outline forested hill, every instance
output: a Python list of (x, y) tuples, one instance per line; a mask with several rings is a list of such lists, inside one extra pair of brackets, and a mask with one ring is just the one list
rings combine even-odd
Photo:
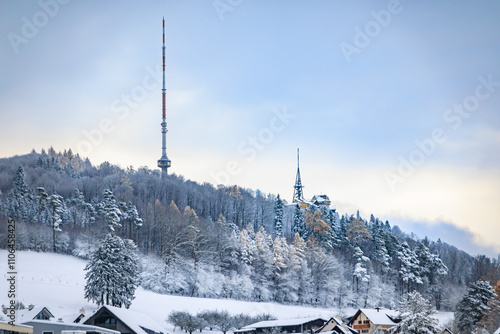
[(86, 258), (107, 232), (110, 219), (116, 226), (116, 235), (134, 240), (142, 255), (141, 286), (158, 292), (190, 296), (224, 298), (343, 307), (394, 307), (407, 291), (418, 290), (440, 310), (452, 310), (464, 294), (469, 282), (484, 278), (494, 284), (500, 279), (500, 261), (480, 255), (474, 257), (442, 241), (417, 240), (402, 232), (398, 227), (374, 217), (361, 217), (357, 214), (340, 214), (327, 208), (313, 206), (303, 209), (287, 205), (273, 195), (234, 186), (214, 186), (208, 183), (198, 184), (175, 174), (162, 179), (158, 170), (122, 168), (106, 163), (96, 166), (69, 151), (61, 152), (49, 151), (0, 159), (0, 215), (1, 223), (0, 246), (6, 248), (6, 216), (17, 220), (17, 248), (46, 252), (54, 251)]

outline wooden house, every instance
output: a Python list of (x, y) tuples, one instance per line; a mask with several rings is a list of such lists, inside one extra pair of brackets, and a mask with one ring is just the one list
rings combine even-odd
[(379, 332), (388, 333), (390, 328), (397, 324), (400, 320), (398, 318), (398, 313), (397, 311), (380, 308), (374, 309), (359, 309), (352, 318), (351, 317), (348, 323), (349, 326), (356, 330), (361, 334), (371, 334), (378, 330)]

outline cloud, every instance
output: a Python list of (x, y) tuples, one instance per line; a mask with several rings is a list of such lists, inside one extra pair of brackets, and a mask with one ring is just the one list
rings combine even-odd
[(392, 226), (398, 225), (407, 234), (414, 233), (417, 237), (422, 238), (427, 237), (435, 242), (439, 239), (464, 251), (473, 256), (480, 254), (495, 258), (500, 254), (499, 248), (483, 243), (482, 238), (467, 228), (461, 228), (448, 222), (439, 222), (419, 221), (398, 217), (389, 217), (388, 219)]

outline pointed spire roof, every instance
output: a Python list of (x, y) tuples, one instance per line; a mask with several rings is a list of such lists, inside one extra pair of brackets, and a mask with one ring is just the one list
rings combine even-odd
[(300, 167), (299, 162), (300, 164), (299, 153), (299, 147), (297, 150), (297, 168), (296, 181), (295, 181), (293, 198), (292, 202), (295, 203), (304, 201), (303, 193), (302, 188), (303, 188), (301, 180), (300, 171)]

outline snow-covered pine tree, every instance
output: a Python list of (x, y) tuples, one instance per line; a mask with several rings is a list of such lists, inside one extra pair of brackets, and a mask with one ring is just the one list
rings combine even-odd
[(280, 238), (284, 236), (283, 227), (283, 214), (284, 216), (283, 207), (283, 202), (280, 198), (280, 195), (278, 194), (275, 202), (274, 209), (274, 214), (275, 212), (274, 219), (274, 225), (276, 236), (276, 238)]
[(405, 286), (408, 293), (411, 289), (415, 284), (421, 284), (423, 283), (422, 279), (420, 275), (421, 270), (419, 264), (418, 258), (414, 251), (411, 250), (407, 242), (406, 241), (402, 243), (397, 255), (400, 262), (400, 266), (399, 273), (401, 281), (401, 294), (405, 293)]
[(408, 293), (407, 298), (401, 302), (399, 310), (400, 316), (402, 320), (395, 326), (395, 333), (416, 334), (435, 334), (439, 333), (437, 320), (431, 316), (436, 313), (436, 312), (428, 301), (423, 298), (417, 291), (415, 291)]
[(10, 215), (14, 217), (18, 217), (25, 221), (30, 221), (32, 216), (32, 211), (33, 207), (32, 203), (33, 197), (31, 190), (26, 183), (24, 169), (21, 164), (18, 169), (14, 178), (14, 185), (11, 191), (11, 202), (9, 206), (10, 210)]
[(363, 287), (368, 285), (370, 281), (370, 276), (368, 270), (368, 266), (370, 262), (369, 258), (365, 256), (360, 247), (355, 247), (353, 257), (355, 261), (353, 272), (353, 292), (354, 290), (358, 293), (360, 293), (360, 285)]
[(484, 316), (485, 312), (489, 310), (488, 303), (492, 298), (496, 298), (497, 296), (493, 288), (489, 282), (478, 280), (478, 281), (471, 283), (466, 294), (458, 304), (455, 313), (455, 319), (457, 319), (457, 324), (460, 331), (470, 333), (474, 332), (477, 328), (479, 323)]
[(50, 195), (47, 200), (49, 208), (51, 213), (52, 219), (53, 252), (55, 253), (57, 252), (56, 245), (56, 234), (61, 231), (60, 226), (62, 222), (62, 215), (66, 213), (66, 210), (64, 206), (64, 201), (63, 197), (59, 195), (54, 193), (54, 194)]
[(108, 233), (100, 245), (92, 254), (89, 262), (85, 268), (86, 274), (86, 284), (84, 289), (85, 293), (84, 297), (88, 300), (96, 303), (99, 305), (110, 305), (118, 307), (124, 306), (128, 308), (133, 300), (135, 291), (138, 285), (138, 266), (137, 251), (135, 246), (131, 240), (124, 241), (116, 235)]
[(121, 295), (120, 293), (120, 299), (123, 301), (123, 305), (127, 308), (129, 308), (133, 299), (135, 298), (135, 291), (139, 284), (139, 279), (140, 275), (139, 266), (138, 250), (137, 247), (133, 241), (129, 239), (124, 239), (124, 246), (122, 255), (123, 267), (122, 265), (123, 271), (122, 270), (123, 280), (123, 287)]
[(307, 230), (303, 213), (298, 204), (297, 204), (294, 209), (293, 222), (292, 230), (293, 234), (298, 233), (301, 238), (306, 239), (307, 239), (308, 235), (308, 231)]
[(103, 196), (103, 201), (98, 204), (98, 211), (103, 217), (105, 223), (111, 232), (114, 232), (116, 227), (121, 227), (120, 221), (122, 213), (118, 206), (118, 205), (112, 191), (108, 189), (105, 189), (102, 194)]

